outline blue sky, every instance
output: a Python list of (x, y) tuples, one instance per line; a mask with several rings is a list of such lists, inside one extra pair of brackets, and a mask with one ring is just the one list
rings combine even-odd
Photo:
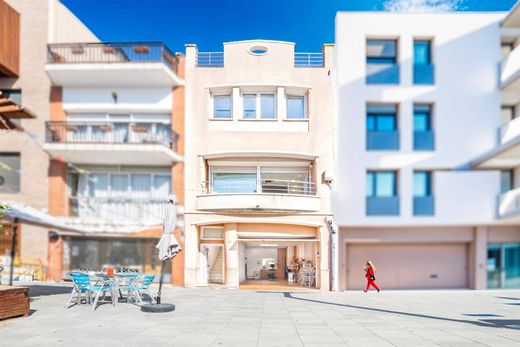
[(336, 11), (369, 11), (391, 9), (422, 5), (439, 9), (453, 9), (471, 11), (507, 11), (517, 0), (61, 0), (65, 5), (89, 27), (102, 41), (113, 42), (140, 41), (163, 41), (174, 51), (184, 51), (184, 43), (196, 43), (201, 51), (222, 51), (222, 42), (258, 38), (296, 42), (296, 51), (320, 51), (322, 43), (334, 43), (334, 19)]

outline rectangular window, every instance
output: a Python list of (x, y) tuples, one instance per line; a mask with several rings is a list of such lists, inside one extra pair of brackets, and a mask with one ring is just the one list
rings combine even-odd
[(397, 58), (397, 51), (396, 47), (397, 40), (367, 40), (366, 55), (367, 60), (367, 64), (396, 64)]
[(370, 103), (367, 107), (367, 120), (366, 118), (367, 131), (372, 132), (391, 132), (396, 131), (397, 127), (397, 105), (370, 105)]
[(501, 54), (502, 58), (504, 58), (508, 56), (513, 51), (514, 47), (514, 42), (502, 42), (501, 45)]
[(514, 187), (514, 171), (512, 170), (501, 170), (501, 193), (504, 193), (509, 191), (513, 189)]
[(396, 171), (368, 171), (367, 176), (366, 189), (367, 197), (395, 197), (397, 193)]
[(152, 182), (151, 175), (147, 174), (131, 174), (131, 197), (138, 199), (148, 199), (151, 194)]
[(260, 94), (260, 115), (262, 119), (274, 119), (275, 117), (275, 98), (274, 94)]
[(427, 40), (415, 40), (414, 43), (414, 65), (431, 65), (431, 41)]
[(313, 194), (313, 188), (310, 181), (309, 168), (301, 166), (303, 167), (260, 167), (262, 192), (263, 193), (297, 194), (309, 195)]
[(111, 174), (110, 178), (111, 184), (111, 191), (110, 195), (113, 197), (118, 197), (123, 198), (128, 196), (130, 184), (129, 183), (129, 175), (127, 174)]
[(0, 153), (0, 193), (11, 194), (20, 192), (20, 168), (21, 166), (20, 153)]
[(171, 192), (171, 175), (154, 175), (153, 190), (153, 197), (157, 199), (166, 199)]
[(214, 109), (214, 115), (213, 113), (214, 118), (225, 119), (232, 118), (232, 99), (231, 95), (217, 95), (213, 97)]
[(415, 171), (413, 177), (413, 197), (427, 197), (431, 196), (431, 173), (427, 171)]
[(508, 123), (515, 118), (516, 118), (516, 109), (514, 105), (508, 105), (506, 106), (502, 106), (501, 109), (501, 118), (502, 124), (506, 124)]
[(19, 89), (0, 89), (1, 94), (2, 92), (2, 97), (11, 99), (14, 103), (21, 105), (22, 103), (22, 99), (21, 101), (22, 95), (21, 90)]
[(257, 167), (222, 167), (220, 168), (211, 168), (211, 183), (209, 191), (211, 193), (257, 193)]
[(252, 119), (256, 118), (256, 94), (244, 94), (243, 97), (243, 109), (244, 107), (243, 114), (243, 118), (248, 119)]
[(201, 240), (223, 240), (224, 238), (224, 229), (221, 227), (202, 227)]
[(413, 126), (414, 124), (414, 132), (427, 132), (431, 130), (431, 106), (424, 104), (415, 104), (413, 109), (414, 111)]
[(286, 96), (287, 102), (287, 118), (290, 119), (304, 119), (306, 118), (305, 111), (305, 97), (303, 96), (288, 95)]

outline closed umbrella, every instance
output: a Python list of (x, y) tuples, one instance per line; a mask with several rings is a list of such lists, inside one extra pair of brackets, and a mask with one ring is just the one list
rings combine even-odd
[(156, 304), (148, 304), (141, 307), (141, 311), (152, 312), (165, 312), (174, 310), (175, 306), (171, 304), (161, 304), (161, 293), (163, 281), (164, 269), (165, 262), (174, 258), (181, 250), (180, 246), (175, 238), (173, 234), (176, 226), (177, 216), (176, 197), (171, 194), (168, 198), (168, 202), (165, 208), (163, 223), (163, 234), (156, 246), (158, 253), (159, 260), (162, 262), (161, 266), (160, 281), (158, 293), (156, 300)]

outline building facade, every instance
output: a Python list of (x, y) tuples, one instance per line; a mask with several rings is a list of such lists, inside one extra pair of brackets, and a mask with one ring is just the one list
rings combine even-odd
[[(50, 240), (52, 278), (61, 279), (71, 269), (100, 269), (112, 266), (133, 267), (144, 273), (158, 274), (161, 266), (155, 255), (154, 244), (161, 234), (162, 218), (168, 195), (175, 193), (183, 204), (182, 169), (176, 167), (182, 160), (183, 118), (184, 99), (182, 78), (184, 57), (174, 53), (162, 43), (130, 43), (77, 42), (64, 44), (50, 44), (46, 70), (53, 85), (52, 92), (50, 121), (46, 123), (46, 142), (44, 147), (50, 156), (50, 213), (62, 217), (70, 224), (86, 231), (80, 236), (61, 233)], [(182, 284), (182, 272), (174, 271), (179, 280), (176, 284)]]
[[(499, 43), (504, 32), (501, 23), (504, 13), (397, 14), (393, 13), (338, 13), (336, 19), (337, 102), (336, 155), (337, 182), (334, 186), (333, 209), (339, 227), (337, 264), (340, 289), (361, 289), (364, 284), (363, 263), (370, 258), (378, 269), (378, 279), (387, 288), (471, 288), (518, 287), (520, 227), (514, 218), (503, 218), (504, 193), (516, 186), (505, 187), (505, 177), (514, 177), (512, 162), (505, 165), (487, 165), (474, 159), (497, 148), (497, 130), (502, 124), (500, 105), (517, 102), (516, 98), (510, 99), (497, 86), (499, 74), (498, 66), (502, 58)], [(507, 252), (497, 261), (496, 249)], [(504, 268), (504, 259), (515, 264)]]
[[(261, 285), (268, 283), (298, 284), (329, 290), (329, 232), (324, 219), (330, 215), (330, 173), (333, 165), (332, 110), (331, 58), (332, 46), (325, 45), (321, 53), (295, 53), (294, 43), (260, 40), (224, 43), (224, 52), (214, 53), (199, 52), (195, 44), (186, 47), (186, 63), (185, 246), (185, 284), (191, 286), (220, 284), (233, 288), (248, 284)], [(295, 276), (296, 271), (300, 272), (299, 281)]]
[[(3, 39), (0, 50), (0, 91), (12, 101), (32, 111), (37, 118), (22, 120), (20, 124), (25, 131), (3, 131), (0, 135), (0, 200), (17, 202), (27, 204), (41, 211), (46, 211), (49, 203), (49, 192), (48, 175), (49, 163), (48, 156), (42, 148), (45, 141), (45, 123), (49, 118), (49, 95), (51, 91), (51, 84), (44, 68), (47, 57), (47, 42), (92, 41), (97, 39), (80, 21), (57, 0), (46, 1), (32, 0), (1, 0), (0, 5), (0, 35)], [(19, 228), (18, 253), (22, 265), (38, 265), (43, 266), (47, 263), (48, 251), (48, 229), (23, 224)], [(0, 257), (6, 256), (5, 250), (9, 248), (9, 236), (1, 242)], [(62, 31), (63, 23), (67, 23), (67, 31)]]

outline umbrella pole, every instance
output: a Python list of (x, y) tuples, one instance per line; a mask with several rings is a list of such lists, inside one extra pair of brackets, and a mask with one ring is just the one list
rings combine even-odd
[(161, 267), (160, 280), (158, 294), (156, 300), (157, 304), (160, 304), (161, 302), (161, 293), (163, 281), (164, 267), (165, 261), (162, 261)]
[(13, 222), (12, 229), (12, 242), (10, 256), (10, 266), (9, 285), (11, 286), (13, 285), (14, 265), (15, 258), (16, 252), (17, 240), (18, 222), (18, 218), (15, 218)]

